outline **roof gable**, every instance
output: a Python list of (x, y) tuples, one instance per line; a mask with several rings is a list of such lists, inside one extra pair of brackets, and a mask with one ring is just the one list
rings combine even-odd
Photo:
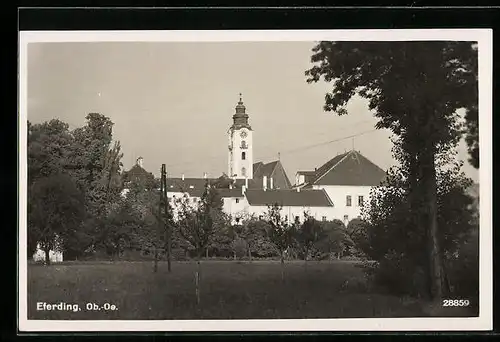
[(340, 185), (363, 186), (377, 186), (386, 178), (386, 172), (355, 150), (349, 152), (335, 157), (325, 164), (319, 169), (317, 170), (316, 177), (311, 183), (317, 185)]
[(253, 178), (262, 178), (265, 176), (269, 178), (270, 177), (271, 177), (278, 162), (279, 161), (274, 161), (266, 164), (262, 164), (257, 170), (254, 170)]
[(253, 173), (255, 176), (256, 172), (265, 164), (263, 162), (256, 162), (258, 163), (254, 163), (253, 166)]
[(254, 169), (253, 179), (257, 186), (255, 187), (262, 188), (263, 186), (263, 178), (266, 177), (267, 179), (267, 186), (269, 189), (271, 184), (270, 179), (273, 178), (273, 188), (287, 189), (291, 189), (291, 183), (280, 161), (278, 160), (264, 164), (261, 162), (253, 164), (258, 165), (258, 169)]

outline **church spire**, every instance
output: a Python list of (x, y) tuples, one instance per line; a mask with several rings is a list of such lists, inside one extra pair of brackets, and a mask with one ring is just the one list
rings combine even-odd
[(244, 127), (248, 129), (251, 129), (250, 124), (249, 126), (248, 120), (249, 116), (246, 112), (246, 108), (242, 100), (242, 95), (243, 94), (239, 93), (239, 100), (236, 107), (235, 108), (235, 113), (233, 116), (233, 123), (232, 128), (235, 129), (239, 129)]

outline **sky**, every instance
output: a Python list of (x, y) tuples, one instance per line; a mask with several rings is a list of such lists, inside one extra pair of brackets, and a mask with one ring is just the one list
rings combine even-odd
[[(57, 118), (68, 123), (71, 129), (84, 125), (86, 114), (97, 111), (114, 121), (113, 138), (122, 144), (124, 170), (130, 169), (139, 156), (143, 157), (144, 168), (158, 176), (162, 162), (166, 164), (169, 177), (202, 177), (205, 171), (211, 177), (217, 177), (227, 171), (227, 133), (241, 92), (253, 131), (253, 147), (254, 161), (268, 162), (280, 159), (292, 183), (298, 170), (313, 170), (337, 155), (354, 148), (385, 170), (396, 163), (391, 154), (390, 132), (383, 130), (373, 130), (377, 120), (369, 110), (365, 100), (357, 97), (352, 99), (347, 107), (349, 115), (341, 116), (323, 110), (325, 92), (331, 91), (331, 85), (322, 81), (308, 85), (304, 72), (312, 66), (310, 59), (314, 42), (82, 42), (76, 43), (30, 43), (28, 49), (28, 120), (38, 123)], [(458, 158), (464, 161), (463, 171), (474, 180), (478, 181), (478, 171), (469, 165), (465, 142), (461, 141), (458, 150)]]

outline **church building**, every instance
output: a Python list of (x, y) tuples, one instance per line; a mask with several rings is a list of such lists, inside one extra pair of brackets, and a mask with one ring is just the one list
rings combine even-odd
[[(282, 208), (283, 215), (291, 222), (297, 219), (302, 222), (305, 212), (319, 220), (341, 219), (346, 225), (352, 219), (360, 217), (362, 208), (369, 199), (371, 188), (378, 185), (384, 180), (386, 173), (359, 152), (354, 150), (338, 155), (312, 171), (297, 171), (295, 178), (295, 185), (291, 183), (280, 160), (276, 160), (265, 163), (261, 161), (254, 162), (253, 144), (254, 140), (253, 130), (249, 122), (249, 116), (240, 94), (232, 119), (232, 123), (227, 131), (228, 141), (228, 157), (227, 172), (216, 178), (209, 178), (205, 172), (201, 178), (188, 178), (183, 175), (178, 178), (167, 176), (167, 195), (171, 201), (181, 197), (195, 205), (203, 194), (206, 184), (217, 189), (223, 199), (223, 207), (225, 212), (231, 215), (233, 222), (237, 222), (243, 217), (250, 215), (262, 217), (266, 214), (269, 206), (278, 203)], [(142, 168), (142, 158), (134, 168)]]

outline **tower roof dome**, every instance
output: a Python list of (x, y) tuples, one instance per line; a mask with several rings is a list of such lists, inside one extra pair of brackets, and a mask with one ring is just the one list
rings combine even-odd
[(235, 108), (235, 113), (233, 116), (233, 125), (230, 127), (233, 129), (239, 129), (244, 127), (251, 130), (251, 128), (248, 122), (248, 118), (249, 118), (248, 114), (246, 112), (246, 108), (242, 100), (242, 95), (240, 92), (239, 96), (240, 95), (239, 101), (236, 107)]

